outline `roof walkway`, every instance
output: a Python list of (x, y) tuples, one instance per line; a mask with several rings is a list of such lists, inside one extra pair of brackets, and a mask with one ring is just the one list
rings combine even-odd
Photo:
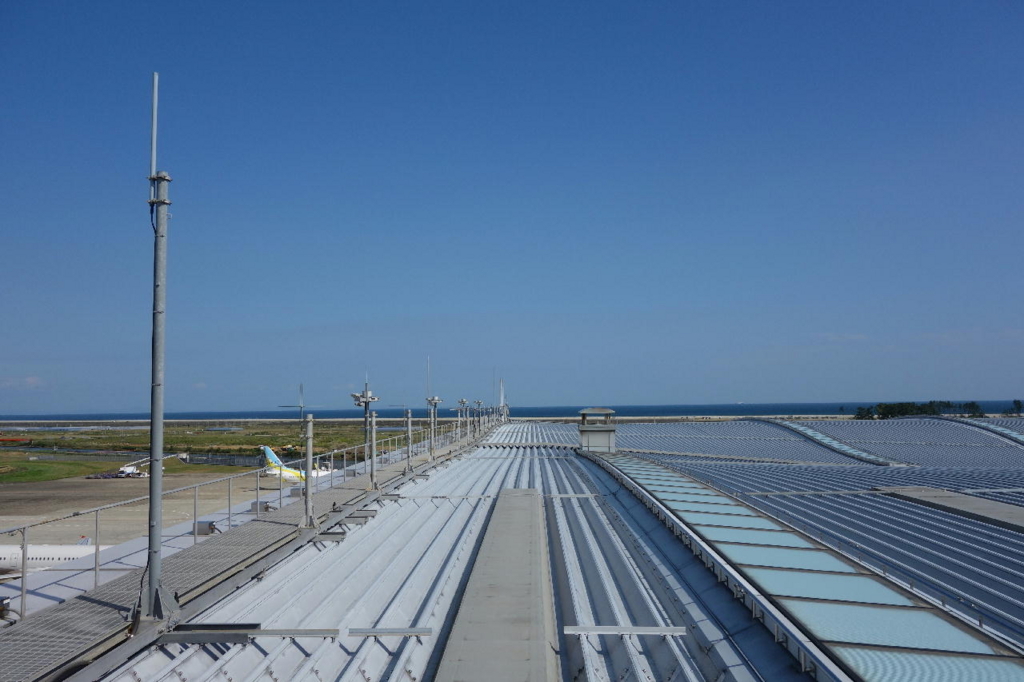
[(504, 489), (498, 494), (444, 653), (435, 682), (545, 682), (558, 678), (558, 638), (556, 634), (543, 498), (538, 489)]

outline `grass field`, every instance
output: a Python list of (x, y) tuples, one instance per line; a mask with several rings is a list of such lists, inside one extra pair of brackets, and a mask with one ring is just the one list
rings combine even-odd
[(35, 482), (80, 476), (111, 471), (115, 471), (119, 468), (119, 464), (112, 462), (80, 461), (80, 462), (29, 460), (30, 454), (18, 452), (1, 452), (0, 457), (0, 483), (12, 483)]
[[(37, 454), (15, 451), (0, 452), (0, 484), (11, 483), (37, 482), (84, 476), (99, 473), (116, 472), (122, 463), (89, 460), (88, 456), (83, 456), (80, 461), (55, 461), (32, 459)], [(169, 458), (164, 461), (164, 469), (167, 474), (185, 473), (192, 474), (217, 474), (227, 476), (255, 470), (254, 468), (244, 467), (197, 464), (187, 464), (175, 458)]]
[[(301, 456), (304, 446), (299, 429), (299, 424), (296, 420), (275, 422), (205, 422), (173, 423), (165, 425), (165, 453), (206, 453), (226, 455), (258, 455), (260, 445), (270, 445), (287, 461)], [(46, 481), (115, 471), (126, 462), (91, 461), (87, 453), (72, 461), (29, 459), (45, 456), (44, 452), (3, 448), (0, 452), (0, 484)], [(32, 438), (32, 447), (63, 450), (92, 450), (137, 452), (141, 460), (149, 452), (149, 431), (144, 429), (117, 429), (88, 431), (19, 431), (8, 429), (4, 435)], [(314, 423), (314, 452), (319, 453), (361, 444), (363, 440), (362, 423), (322, 421)], [(173, 458), (165, 461), (165, 471), (169, 473), (219, 473), (226, 476), (252, 470), (244, 467), (197, 464), (185, 464)], [(404, 435), (391, 432), (378, 432), (379, 443), (399, 434), (399, 446), (404, 445)], [(240, 429), (236, 431), (221, 431), (207, 430), (227, 426)], [(419, 432), (416, 441), (424, 435)]]
[[(165, 425), (164, 440), (166, 453), (190, 453), (257, 454), (259, 445), (267, 445), (276, 449), (288, 446), (300, 449), (305, 445), (298, 420), (275, 422), (185, 423), (169, 423)], [(147, 429), (135, 429), (91, 431), (17, 431), (9, 428), (4, 434), (11, 436), (31, 438), (33, 447), (69, 449), (94, 449), (147, 452), (149, 447), (149, 434)], [(352, 446), (363, 442), (362, 425), (349, 422), (315, 422), (314, 427), (314, 449), (319, 452)], [(225, 426), (239, 427), (239, 431), (211, 431), (206, 429)], [(381, 432), (380, 439), (394, 434)]]

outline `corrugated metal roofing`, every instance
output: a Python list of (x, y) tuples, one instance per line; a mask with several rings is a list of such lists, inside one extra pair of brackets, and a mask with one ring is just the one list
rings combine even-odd
[[(833, 645), (883, 646), (924, 657), (900, 659), (913, 679), (923, 679), (924, 670), (932, 663), (926, 657), (936, 652), (979, 654), (979, 674), (986, 674), (995, 660), (1005, 679), (1024, 679), (1024, 661), (1011, 650), (985, 634), (872, 575), (843, 556), (766, 518), (777, 529), (756, 531), (736, 523), (746, 520), (744, 514), (737, 514), (737, 500), (722, 494), (718, 512), (704, 511), (704, 525), (695, 523), (687, 509), (676, 512), (679, 503), (663, 498), (664, 494), (645, 487), (653, 482), (662, 487), (674, 475), (681, 483), (694, 481), (677, 471), (627, 455), (591, 453), (592, 457), (605, 460), (630, 479), (638, 483), (660, 503), (690, 525), (690, 529), (712, 545), (715, 551), (765, 594), (774, 595), (772, 603), (779, 606), (830, 653), (833, 661), (854, 661), (858, 667), (857, 673), (866, 679), (889, 680), (868, 663), (856, 654), (832, 652)], [(774, 496), (765, 500), (803, 500), (810, 496)], [(718, 516), (717, 524), (704, 534), (709, 519)], [(778, 537), (791, 534), (792, 543), (780, 543)], [(860, 500), (860, 496), (845, 496), (842, 501)], [(913, 670), (914, 661), (920, 662), (921, 668)], [(741, 506), (755, 515), (754, 508)], [(1012, 660), (1012, 666), (1001, 665)]]
[(699, 477), (751, 505), (810, 532), (815, 537), (862, 560), (932, 599), (984, 620), (986, 625), (1024, 648), (1024, 533), (892, 497), (872, 487), (918, 484), (964, 490), (986, 497), (987, 486), (1003, 486), (1024, 481), (1024, 471), (1006, 468), (991, 469), (856, 467), (822, 467), (728, 464), (694, 464), (668, 457), (656, 458), (675, 470)]
[[(642, 443), (647, 450), (711, 451), (709, 455), (740, 460), (794, 452), (808, 464), (751, 464), (666, 455), (607, 456), (624, 478), (623, 485), (567, 447), (510, 444), (577, 444), (576, 425), (511, 424), (494, 431), (485, 447), (402, 489), (400, 500), (377, 504), (377, 515), (364, 526), (352, 526), (343, 542), (313, 542), (203, 614), (198, 622), (258, 622), (265, 628), (339, 628), (340, 639), (259, 637), (252, 644), (169, 644), (148, 650), (117, 670), (111, 680), (296, 679), (430, 679), (436, 668), (495, 495), (506, 488), (538, 488), (545, 497), (558, 626), (688, 627), (687, 636), (581, 634), (561, 637), (559, 654), (564, 678), (803, 680), (800, 670), (816, 666), (818, 679), (844, 679), (843, 672), (868, 680), (971, 679), (1024, 679), (1020, 658), (1004, 645), (1024, 644), (1024, 557), (1024, 535), (870, 491), (877, 485), (928, 485), (988, 496), (1024, 496), (1024, 472), (1017, 468), (885, 467), (857, 463), (774, 424), (728, 423), (619, 425), (619, 441)], [(430, 628), (432, 635), (381, 640), (348, 635), (348, 628)], [(944, 456), (993, 444), (974, 434), (960, 434), (961, 441), (943, 443)], [(886, 570), (913, 593), (866, 569)], [(749, 605), (760, 599), (752, 614), (774, 629), (751, 625)], [(794, 630), (779, 631), (780, 618), (789, 619)], [(925, 439), (896, 445), (934, 447)], [(966, 619), (980, 614), (984, 633)], [(962, 621), (937, 608), (943, 601)], [(690, 534), (680, 542), (673, 536), (682, 527)], [(801, 658), (791, 660), (776, 640)], [(984, 632), (1006, 636), (1001, 643)]]
[(886, 459), (904, 463), (937, 466), (989, 466), (1024, 465), (1024, 444), (1012, 436), (995, 434), (970, 422), (941, 419), (912, 419), (816, 421), (800, 423), (838, 440)]
[[(459, 586), (471, 567), (474, 548), (498, 490), (534, 486), (546, 496), (559, 626), (687, 626), (687, 636), (615, 635), (586, 634), (563, 637), (560, 653), (565, 677), (616, 680), (626, 675), (644, 679), (802, 680), (767, 631), (749, 632), (750, 617), (694, 556), (632, 496), (596, 466), (566, 449), (487, 447), (431, 475), (430, 479), (403, 487), (399, 501), (384, 503), (367, 525), (354, 527), (342, 543), (312, 543), (202, 615), (199, 622), (259, 622), (263, 628), (340, 628), (339, 640), (258, 637), (251, 645), (163, 645), (124, 664), (110, 679), (122, 680), (303, 679), (430, 679), (459, 602)], [(346, 636), (349, 627), (395, 628), (430, 627), (433, 635), (384, 641)]]

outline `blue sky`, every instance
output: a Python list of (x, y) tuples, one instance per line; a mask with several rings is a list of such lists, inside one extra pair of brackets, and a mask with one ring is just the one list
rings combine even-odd
[(41, 1), (0, 4), (0, 161), (2, 264), (0, 268), (0, 413), (142, 411), (148, 408), (152, 238), (146, 209), (150, 72), (161, 72), (160, 167), (172, 174), (168, 305), (167, 410), (265, 409), (291, 402), (300, 380), (311, 404), (344, 408), (366, 369), (384, 404), (422, 404), (426, 356), (432, 357), (434, 393), (490, 401), (494, 372), (506, 379), (511, 402), (521, 405), (1010, 398), (1024, 395), (1022, 225), (1024, 6), (1014, 2), (431, 2), (282, 2), (74, 3)]

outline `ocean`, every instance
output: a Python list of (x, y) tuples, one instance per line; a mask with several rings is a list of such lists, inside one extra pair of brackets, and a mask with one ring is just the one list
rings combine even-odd
[[(687, 405), (586, 405), (573, 406), (510, 407), (511, 417), (535, 418), (552, 417), (562, 418), (575, 417), (584, 407), (608, 407), (615, 410), (617, 416), (630, 417), (719, 416), (806, 415), (851, 415), (860, 407), (872, 406), (878, 402), (898, 402), (894, 401), (870, 402), (770, 403), (742, 403)], [(250, 410), (245, 411), (191, 412), (167, 412), (165, 418), (171, 420), (229, 420), (298, 418), (297, 410), (283, 410), (263, 411)], [(148, 420), (149, 413), (112, 413), (80, 414), (61, 413), (33, 415), (0, 415), (0, 421), (87, 421)], [(330, 410), (312, 409), (317, 418), (362, 418), (363, 410), (353, 409)], [(989, 413), (999, 413), (1011, 406), (1011, 400), (978, 401), (983, 410)], [(376, 410), (380, 418), (400, 418), (405, 415), (401, 408), (383, 408)], [(426, 408), (412, 410), (416, 419), (426, 418)], [(442, 405), (439, 409), (439, 416), (444, 417), (455, 415)]]

